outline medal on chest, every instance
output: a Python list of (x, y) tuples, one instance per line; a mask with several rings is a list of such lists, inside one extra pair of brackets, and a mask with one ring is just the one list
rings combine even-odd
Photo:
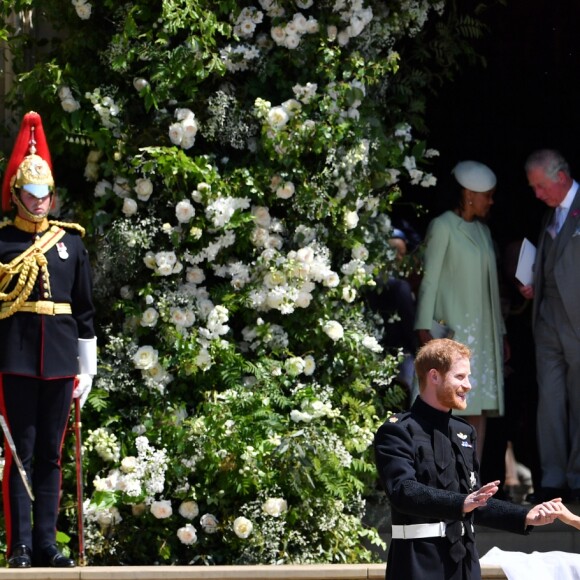
[(63, 242), (57, 242), (56, 246), (59, 257), (63, 260), (69, 259), (69, 255), (68, 250), (66, 246)]

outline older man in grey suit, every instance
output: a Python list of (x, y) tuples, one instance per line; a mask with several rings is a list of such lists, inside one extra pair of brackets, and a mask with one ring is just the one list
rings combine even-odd
[(552, 150), (539, 150), (529, 156), (525, 165), (527, 179), (537, 198), (548, 206), (539, 238), (532, 285), (522, 286), (521, 293), (528, 299), (534, 298), (533, 313), (533, 328), (535, 343), (539, 400), (537, 418), (538, 443), (542, 473), (542, 487), (538, 495), (542, 497), (555, 494), (573, 500), (580, 500), (580, 198), (577, 182), (572, 178), (568, 163), (559, 152)]

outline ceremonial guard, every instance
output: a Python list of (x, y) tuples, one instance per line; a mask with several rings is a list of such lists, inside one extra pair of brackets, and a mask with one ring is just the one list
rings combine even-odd
[(96, 343), (93, 321), (92, 282), (88, 255), (81, 239), (84, 234), (83, 228), (76, 224), (49, 220), (47, 216), (55, 201), (55, 194), (50, 155), (40, 117), (37, 113), (31, 112), (25, 115), (4, 176), (2, 194), (2, 208), (5, 215), (16, 207), (14, 220), (0, 223), (0, 408), (6, 455), (2, 485), (8, 562), (10, 568), (27, 568), (31, 566), (73, 567), (76, 563), (57, 549), (56, 530), (61, 488), (61, 451), (73, 397), (79, 397), (82, 404), (88, 395), (97, 366)]

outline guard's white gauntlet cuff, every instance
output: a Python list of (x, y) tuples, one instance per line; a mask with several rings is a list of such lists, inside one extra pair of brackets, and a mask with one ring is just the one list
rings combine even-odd
[(97, 373), (97, 338), (95, 337), (90, 339), (78, 339), (79, 374), (86, 374), (94, 377)]

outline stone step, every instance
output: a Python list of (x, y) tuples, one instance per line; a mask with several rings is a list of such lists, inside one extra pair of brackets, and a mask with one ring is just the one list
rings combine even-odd
[[(52, 568), (8, 569), (0, 569), (0, 580), (83, 580), (232, 580), (259, 580), (263, 579), (280, 580), (385, 580), (385, 564), (338, 565), (320, 565), (241, 566), (140, 566), (114, 567), (110, 566), (96, 567), (91, 566), (57, 570)], [(482, 569), (482, 580), (507, 580), (500, 568), (487, 566)]]

